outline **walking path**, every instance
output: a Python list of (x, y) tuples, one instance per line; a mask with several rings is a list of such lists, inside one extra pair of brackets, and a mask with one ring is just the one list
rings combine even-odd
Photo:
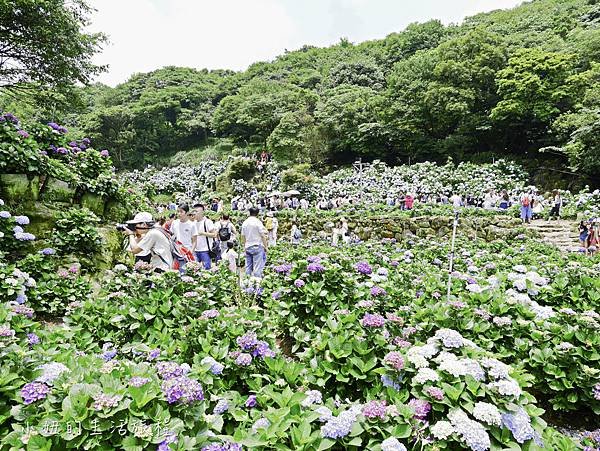
[(578, 238), (578, 234), (576, 221), (560, 220), (553, 220), (549, 222), (546, 220), (537, 220), (528, 225), (528, 228), (539, 233), (543, 242), (557, 247), (564, 252), (571, 252), (579, 250)]

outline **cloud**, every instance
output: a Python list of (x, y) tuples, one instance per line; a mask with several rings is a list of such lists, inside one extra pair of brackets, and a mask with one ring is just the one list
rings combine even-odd
[(220, 68), (243, 69), (257, 60), (271, 59), (291, 42), (295, 26), (283, 7), (275, 0), (229, 0), (216, 2), (208, 1), (169, 0), (167, 7), (152, 0), (93, 0), (90, 4), (98, 10), (92, 17), (91, 31), (103, 31), (109, 35), (110, 43), (96, 58), (97, 63), (110, 65), (109, 72), (100, 76), (98, 80), (112, 85), (125, 81), (132, 73), (149, 71), (168, 65), (186, 66), (213, 69)]
[(467, 15), (517, 5), (519, 0), (393, 0), (143, 0), (89, 0), (91, 6), (98, 10), (93, 14), (90, 30), (106, 32), (111, 42), (95, 59), (96, 63), (109, 65), (109, 70), (97, 79), (111, 86), (123, 82), (136, 72), (145, 72), (169, 65), (214, 69), (220, 68), (243, 70), (252, 63), (272, 59), (285, 51), (298, 48), (305, 44), (320, 46), (332, 45), (344, 36), (355, 43), (371, 39), (381, 38), (392, 32), (399, 31), (412, 22), (437, 18), (445, 23), (458, 22)]

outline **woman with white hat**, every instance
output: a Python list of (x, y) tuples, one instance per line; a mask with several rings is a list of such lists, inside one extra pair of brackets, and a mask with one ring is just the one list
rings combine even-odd
[(167, 238), (166, 232), (159, 228), (154, 227), (154, 221), (151, 213), (145, 212), (140, 212), (131, 220), (127, 222), (127, 227), (123, 229), (123, 233), (129, 236), (129, 249), (135, 255), (142, 254), (151, 255), (149, 263), (157, 273), (167, 271), (172, 268), (173, 262), (169, 238)]

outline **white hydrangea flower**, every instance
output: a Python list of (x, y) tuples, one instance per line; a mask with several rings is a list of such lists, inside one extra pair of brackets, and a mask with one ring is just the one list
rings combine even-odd
[(435, 370), (428, 368), (420, 368), (417, 373), (413, 378), (413, 383), (423, 384), (429, 381), (433, 381), (434, 382), (439, 380), (440, 378), (438, 374)]
[(451, 423), (447, 421), (439, 421), (430, 427), (430, 432), (436, 439), (440, 440), (444, 440), (455, 432), (453, 427)]
[(473, 416), (478, 420), (490, 425), (500, 426), (502, 419), (501, 414), (497, 407), (492, 404), (483, 402), (477, 402), (474, 407), (473, 412)]
[(518, 397), (522, 395), (522, 391), (518, 383), (512, 378), (508, 378), (491, 383), (487, 385), (489, 389), (490, 388), (497, 391), (500, 395), (507, 396)]
[(481, 362), (483, 366), (488, 370), (488, 375), (496, 379), (504, 379), (508, 378), (511, 367), (498, 360), (494, 358), (484, 358)]

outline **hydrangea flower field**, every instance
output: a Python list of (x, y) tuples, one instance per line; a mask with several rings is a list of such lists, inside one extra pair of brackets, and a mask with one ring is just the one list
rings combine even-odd
[[(597, 426), (600, 412), (600, 334), (598, 262), (578, 254), (567, 254), (522, 236), (512, 241), (487, 242), (459, 238), (448, 298), (447, 294), (449, 243), (428, 239), (372, 241), (339, 249), (310, 239), (298, 247), (280, 246), (271, 250), (265, 278), (238, 283), (237, 277), (223, 268), (213, 272), (188, 263), (185, 274), (133, 272), (121, 264), (106, 272), (95, 290), (75, 267), (65, 268), (53, 248), (45, 248), (11, 264), (1, 264), (0, 351), (0, 449), (123, 449), (132, 450), (347, 449), (392, 450), (427, 449), (541, 449), (564, 450), (597, 448), (598, 432), (581, 434), (574, 438), (558, 432), (566, 417), (590, 431)], [(6, 213), (0, 216), (5, 236), (21, 247), (28, 219)], [(44, 321), (52, 311), (54, 322)]]

